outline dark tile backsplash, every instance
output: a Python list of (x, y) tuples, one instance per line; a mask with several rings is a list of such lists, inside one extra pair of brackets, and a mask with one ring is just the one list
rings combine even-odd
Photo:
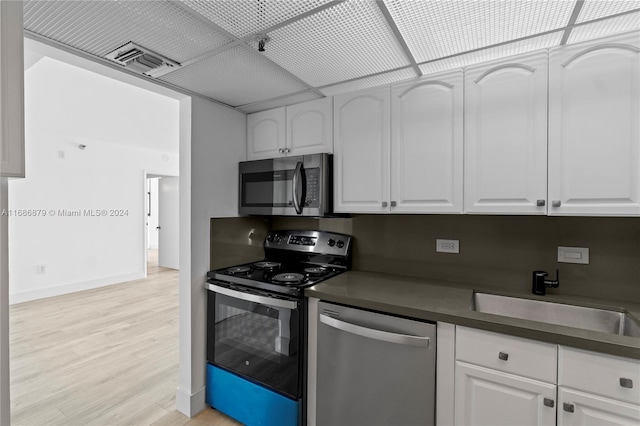
[[(268, 227), (275, 229), (318, 229), (354, 235), (353, 269), (377, 272), (384, 272), (449, 281), (484, 284), (528, 291), (531, 285), (531, 271), (540, 269), (548, 271), (554, 277), (556, 268), (560, 268), (560, 287), (553, 293), (578, 295), (615, 300), (640, 302), (640, 218), (552, 217), (534, 216), (432, 215), (356, 215), (347, 219), (339, 218), (323, 219), (286, 217), (269, 219), (245, 218), (212, 220), (212, 266), (214, 262), (214, 238), (221, 241), (220, 248), (215, 250), (217, 263), (258, 251)], [(590, 265), (557, 263), (557, 246), (589, 247), (590, 251)], [(436, 253), (435, 239), (460, 239), (460, 254)], [(247, 238), (245, 228), (257, 229), (256, 223), (263, 225), (251, 238)], [(242, 242), (251, 241), (250, 248), (243, 248)]]

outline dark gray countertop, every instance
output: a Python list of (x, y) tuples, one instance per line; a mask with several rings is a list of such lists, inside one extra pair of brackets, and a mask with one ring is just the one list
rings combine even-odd
[(501, 287), (480, 286), (387, 274), (358, 271), (349, 271), (305, 290), (306, 296), (324, 300), (387, 313), (430, 321), (440, 321), (569, 346), (621, 356), (640, 359), (640, 338), (597, 332), (564, 326), (477, 312), (473, 310), (473, 291), (483, 292), (598, 308), (625, 311), (636, 319), (640, 319), (640, 304), (605, 300), (566, 295), (554, 295), (538, 296)]

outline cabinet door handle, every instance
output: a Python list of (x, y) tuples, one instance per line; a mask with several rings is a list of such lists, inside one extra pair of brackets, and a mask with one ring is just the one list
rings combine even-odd
[(504, 352), (499, 352), (498, 357), (500, 360), (507, 361), (509, 357), (509, 354)]
[(542, 199), (538, 199), (540, 200), (537, 200), (536, 205), (542, 207), (540, 206), (545, 206), (546, 204), (546, 200)]
[(279, 153), (284, 153), (284, 149), (281, 148), (279, 149), (278, 150)]
[(563, 410), (570, 413), (574, 413), (575, 412), (575, 408), (573, 404), (564, 402), (566, 403), (563, 403)]
[(395, 207), (397, 206), (397, 202), (395, 201), (391, 201), (391, 207)]
[(620, 378), (619, 381), (621, 387), (631, 389), (633, 388), (633, 381), (632, 379), (624, 378)]
[(284, 153), (289, 153), (290, 151), (290, 149), (289, 148), (285, 148), (284, 151)]
[(559, 200), (555, 200), (553, 201), (552, 202), (552, 207), (560, 207), (561, 205), (561, 201)]
[(547, 407), (553, 408), (555, 405), (555, 403), (553, 399), (549, 398), (544, 398), (543, 400), (543, 404)]
[(387, 207), (388, 205), (389, 204), (385, 201), (384, 201), (381, 203), (382, 207)]

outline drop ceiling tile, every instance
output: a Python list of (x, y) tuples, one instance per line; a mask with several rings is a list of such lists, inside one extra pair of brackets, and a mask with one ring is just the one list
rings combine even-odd
[(409, 65), (408, 61), (398, 42), (377, 5), (374, 1), (353, 0), (344, 2), (269, 33), (271, 41), (267, 42), (265, 55), (270, 59), (312, 86), (317, 87), (365, 76)]
[(576, 23), (584, 22), (636, 9), (640, 9), (640, 0), (614, 0), (616, 1), (608, 0), (589, 0), (584, 2)]
[(624, 32), (640, 29), (640, 12), (636, 12), (618, 17), (603, 20), (579, 26), (573, 28), (569, 37), (568, 43), (575, 43)]
[(337, 84), (321, 88), (320, 91), (327, 96), (331, 96), (335, 95), (379, 86), (413, 78), (415, 78), (416, 74), (411, 67), (406, 69), (394, 71), (352, 81)]
[(480, 50), (466, 54), (456, 56), (420, 65), (421, 71), (426, 75), (447, 70), (464, 67), (470, 65), (507, 57), (536, 50), (558, 46), (562, 40), (563, 31), (559, 31), (554, 33), (542, 36), (532, 38), (517, 42), (506, 44), (492, 48)]
[(384, 0), (386, 5), (415, 59), (419, 63), (508, 41), (564, 27), (568, 22), (575, 4), (573, 1), (503, 0), (459, 1), (422, 1)]
[(232, 41), (216, 32), (207, 24), (172, 2), (118, 0), (120, 1), (25, 1), (24, 6), (24, 29), (94, 55), (101, 56), (131, 41), (178, 62), (184, 62)]
[(199, 0), (180, 0), (192, 9), (237, 37), (241, 38), (262, 32), (268, 28), (328, 3), (331, 0), (268, 0), (246, 1), (221, 1)]
[(261, 56), (248, 50), (245, 46), (236, 46), (212, 57), (183, 68), (159, 78), (161, 80), (217, 100), (233, 106), (243, 105), (307, 90), (307, 87), (294, 78), (283, 72), (276, 66)]

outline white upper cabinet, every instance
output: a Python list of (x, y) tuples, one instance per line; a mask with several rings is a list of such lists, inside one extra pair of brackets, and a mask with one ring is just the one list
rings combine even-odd
[(251, 114), (247, 116), (247, 156), (248, 160), (271, 158), (285, 155), (284, 149), (286, 148), (286, 122), (285, 107), (282, 107)]
[(358, 92), (335, 96), (334, 103), (334, 211), (349, 213), (384, 213), (389, 211), (390, 179), (390, 87), (383, 87)]
[(549, 215), (594, 215), (613, 216), (640, 215), (640, 32), (629, 33), (596, 41), (552, 49), (550, 53), (549, 147)]
[(23, 46), (23, 6), (21, 1), (0, 1), (0, 144), (0, 175), (10, 177), (25, 177), (24, 156), (24, 102), (23, 89), (24, 83)]
[(461, 69), (451, 72), (428, 76), (421, 79), (393, 85), (392, 89), (391, 192), (390, 204), (391, 212), (404, 213), (462, 213), (463, 173), (463, 73)]
[(287, 146), (289, 149), (288, 155), (304, 155), (316, 153), (333, 153), (332, 100), (330, 97), (319, 99), (286, 107)]
[(464, 208), (466, 213), (518, 214), (546, 214), (547, 182), (547, 74), (548, 54), (546, 50), (467, 67), (465, 74), (465, 143), (464, 147), (465, 177), (464, 189), (465, 193)]
[(251, 160), (319, 153), (333, 153), (332, 126), (332, 101), (329, 97), (289, 106), (277, 108), (248, 115), (247, 120), (247, 159)]

